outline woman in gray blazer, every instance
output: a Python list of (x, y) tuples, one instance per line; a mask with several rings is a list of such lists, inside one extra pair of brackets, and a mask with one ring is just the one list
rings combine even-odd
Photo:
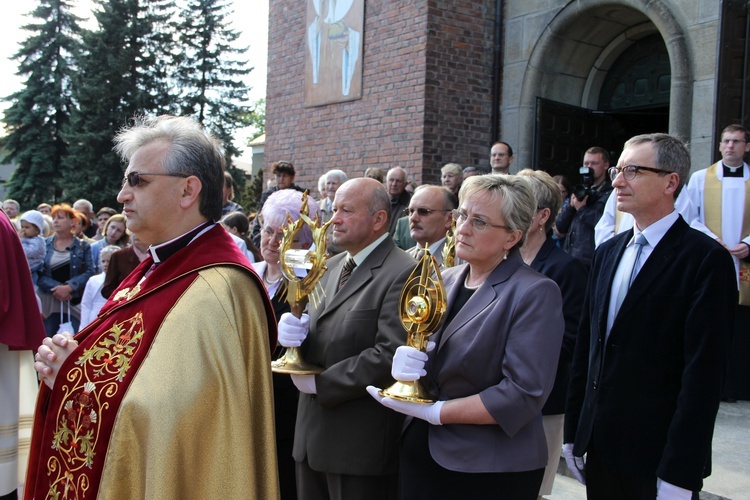
[(376, 387), (368, 387), (368, 392), (385, 406), (415, 418), (408, 419), (401, 443), (400, 485), (402, 498), (479, 498), (536, 499), (548, 459), (541, 410), (553, 386), (564, 327), (561, 293), (555, 283), (524, 264), (519, 251), (537, 210), (535, 198), (525, 179), (515, 176), (488, 175), (468, 178), (459, 192), (460, 206), (453, 214), (457, 224), (456, 255), (468, 263), (447, 270), (444, 275), (449, 311), (441, 329), (432, 336), (436, 346), (428, 355), (408, 346), (399, 347), (393, 361), (392, 376), (399, 381), (415, 380), (421, 377), (437, 396), (434, 404), (411, 403), (378, 396)]

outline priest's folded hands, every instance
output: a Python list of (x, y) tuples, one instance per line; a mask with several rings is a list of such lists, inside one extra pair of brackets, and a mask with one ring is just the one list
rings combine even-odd
[(51, 389), (62, 364), (67, 358), (78, 346), (78, 342), (74, 340), (72, 334), (66, 332), (61, 334), (56, 334), (50, 338), (45, 338), (42, 344), (38, 349), (35, 358), (34, 369), (36, 370), (39, 381), (44, 383)]

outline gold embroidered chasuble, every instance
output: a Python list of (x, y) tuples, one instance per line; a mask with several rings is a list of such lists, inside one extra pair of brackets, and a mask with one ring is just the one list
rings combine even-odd
[[(25, 493), (26, 498), (142, 498), (157, 499), (194, 498), (278, 498), (270, 358), (269, 324), (267, 320), (266, 297), (256, 277), (238, 266), (206, 267), (189, 276), (186, 286), (175, 279), (142, 301), (131, 297), (131, 303), (117, 309), (110, 301), (92, 327), (83, 331), (86, 342), (73, 352), (61, 369), (53, 391), (40, 394)], [(148, 321), (153, 307), (164, 308), (163, 321)]]
[[(200, 277), (184, 294), (166, 318), (156, 339), (122, 403), (111, 437), (98, 498), (105, 499), (131, 498), (166, 499), (189, 498), (278, 498), (269, 347), (264, 313), (259, 289), (231, 276), (240, 272), (221, 267), (201, 272)], [(193, 320), (189, 326), (179, 319), (193, 311)], [(242, 294), (229, 293), (232, 282)], [(186, 329), (201, 333), (188, 339)]]

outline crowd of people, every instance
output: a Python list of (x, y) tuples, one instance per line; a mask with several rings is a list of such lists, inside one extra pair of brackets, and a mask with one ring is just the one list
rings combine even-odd
[[(14, 200), (5, 200), (2, 208), (17, 230), (47, 336), (35, 355), (35, 367), (43, 384), (37, 408), (26, 489), (28, 497), (66, 491), (82, 496), (116, 496), (124, 487), (136, 497), (214, 496), (293, 499), (482, 498), (532, 499), (550, 494), (561, 454), (591, 498), (691, 498), (710, 472), (711, 438), (719, 402), (750, 398), (750, 208), (749, 132), (737, 124), (724, 129), (719, 146), (723, 161), (691, 175), (689, 150), (681, 140), (662, 133), (630, 138), (613, 167), (608, 150), (593, 146), (584, 153), (581, 185), (529, 168), (512, 175), (513, 149), (506, 141), (491, 145), (490, 172), (449, 162), (441, 168), (441, 185), (412, 186), (405, 168), (369, 168), (357, 178), (338, 169), (325, 172), (307, 203), (311, 218), (330, 223), (326, 239), (328, 266), (319, 284), (322, 295), (301, 314), (286, 301), (280, 258), (284, 224), (299, 219), (303, 198), (293, 163), (279, 160), (270, 166), (275, 183), (263, 192), (255, 218), (236, 202), (218, 141), (187, 118), (142, 119), (115, 137), (116, 149), (128, 166), (118, 198), (123, 212), (103, 207), (97, 213), (86, 199), (23, 211)], [(446, 316), (425, 349), (407, 345), (399, 311), (401, 291), (425, 248), (439, 261), (446, 290)], [(271, 375), (270, 362), (294, 346), (319, 374)], [(383, 396), (382, 388), (419, 379), (435, 399), (429, 404)], [(305, 228), (293, 240), (292, 249), (311, 249), (312, 233)], [(452, 266), (443, 265), (448, 237), (455, 245)]]

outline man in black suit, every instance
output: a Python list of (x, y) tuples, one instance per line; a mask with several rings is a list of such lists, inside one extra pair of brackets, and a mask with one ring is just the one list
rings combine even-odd
[(710, 474), (711, 440), (721, 392), (722, 369), (738, 291), (731, 258), (719, 243), (690, 227), (674, 209), (674, 200), (684, 186), (690, 167), (689, 151), (682, 141), (665, 134), (635, 136), (626, 143), (618, 165), (609, 171), (616, 192), (618, 209), (633, 215), (636, 226), (601, 245), (595, 254), (575, 350), (565, 417), (564, 455), (573, 473), (586, 485), (588, 499), (689, 498), (702, 487), (702, 479)]
[(336, 192), (333, 205), (332, 238), (344, 251), (329, 260), (320, 284), (325, 293), (322, 300), (300, 319), (288, 313), (281, 316), (279, 343), (285, 347), (300, 346), (305, 361), (325, 368), (318, 375), (291, 375), (300, 392), (293, 451), (296, 467), (298, 499), (303, 500), (384, 500), (396, 498), (398, 459), (398, 442), (404, 416), (380, 405), (366, 393), (367, 385), (386, 387), (392, 384), (391, 365), (395, 349), (406, 342), (406, 333), (401, 324), (398, 312), (401, 289), (417, 262), (394, 245), (388, 230), (390, 201), (385, 187), (375, 179), (357, 177), (342, 184)]

